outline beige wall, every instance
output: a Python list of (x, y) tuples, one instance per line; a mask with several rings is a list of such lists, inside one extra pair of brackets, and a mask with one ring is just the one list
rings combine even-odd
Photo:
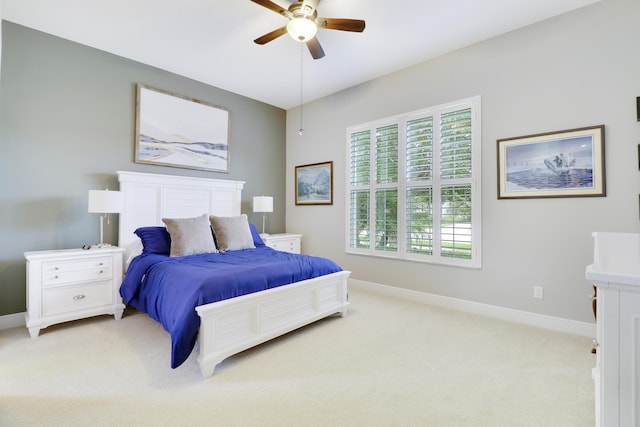
[[(637, 44), (640, 39), (640, 3), (635, 0), (605, 0), (594, 5), (478, 44), (304, 105), (305, 135), (297, 135), (299, 111), (294, 109), (287, 111), (287, 231), (304, 233), (303, 251), (335, 259), (357, 279), (586, 322), (593, 321), (589, 300), (590, 286), (584, 278), (584, 269), (592, 257), (591, 231), (640, 232), (638, 197), (640, 191), (637, 146), (640, 141), (640, 124), (636, 121), (635, 98), (640, 95), (640, 56)], [(350, 255), (344, 253), (345, 213), (345, 130), (347, 126), (464, 98), (476, 95), (482, 96), (482, 163), (483, 269), (474, 270)], [(607, 198), (497, 200), (496, 139), (605, 124)], [(334, 204), (330, 206), (294, 206), (294, 167), (298, 165), (334, 160)], [(545, 299), (533, 299), (533, 285), (544, 286)]]

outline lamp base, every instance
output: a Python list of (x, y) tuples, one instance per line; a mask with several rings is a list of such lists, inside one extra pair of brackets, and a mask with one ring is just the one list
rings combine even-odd
[(268, 233), (265, 232), (266, 228), (265, 229), (266, 219), (266, 213), (263, 213), (263, 218), (262, 225), (263, 231), (261, 235), (262, 236), (268, 236)]
[(104, 218), (106, 214), (100, 216), (100, 242), (99, 244), (91, 245), (89, 249), (93, 249), (106, 248), (113, 246), (112, 245), (108, 243), (104, 243), (104, 231), (103, 233), (104, 225)]

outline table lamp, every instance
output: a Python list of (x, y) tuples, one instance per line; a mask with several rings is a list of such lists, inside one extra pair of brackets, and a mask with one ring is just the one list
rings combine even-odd
[(109, 223), (108, 213), (121, 213), (123, 205), (122, 193), (119, 191), (111, 191), (107, 190), (89, 190), (88, 205), (88, 213), (98, 213), (102, 214), (100, 217), (100, 244), (92, 246), (97, 248), (110, 246), (112, 245), (103, 242), (103, 236), (104, 218), (107, 217), (107, 223)]
[(253, 196), (253, 212), (263, 212), (263, 229), (261, 235), (265, 236), (268, 235), (265, 230), (266, 213), (273, 212), (273, 197), (269, 196)]

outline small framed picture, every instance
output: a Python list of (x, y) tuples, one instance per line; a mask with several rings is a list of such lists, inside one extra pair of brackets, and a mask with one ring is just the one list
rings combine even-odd
[(604, 125), (596, 126), (497, 140), (498, 162), (498, 199), (521, 198), (571, 197), (605, 196), (605, 170)]
[(295, 205), (329, 205), (333, 204), (333, 161), (297, 166), (295, 168)]

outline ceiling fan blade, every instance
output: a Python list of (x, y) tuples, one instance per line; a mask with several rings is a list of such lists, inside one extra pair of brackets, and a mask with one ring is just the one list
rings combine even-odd
[(332, 18), (317, 18), (316, 22), (319, 27), (328, 29), (345, 31), (358, 32), (363, 32), (365, 28), (365, 21), (361, 20), (352, 19)]
[(263, 45), (281, 36), (282, 35), (287, 33), (287, 31), (286, 26), (282, 26), (284, 27), (279, 28), (260, 37), (254, 40), (255, 44)]
[(249, 0), (251, 1), (275, 12), (282, 15), (285, 15), (286, 9), (283, 8), (277, 4), (269, 0)]
[(319, 59), (325, 56), (325, 55), (324, 51), (316, 37), (313, 38), (306, 42), (308, 48), (311, 54), (314, 59)]

